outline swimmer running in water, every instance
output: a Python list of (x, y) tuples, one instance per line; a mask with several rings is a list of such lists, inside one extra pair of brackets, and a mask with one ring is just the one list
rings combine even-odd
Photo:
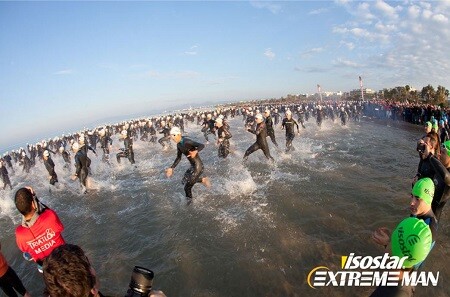
[(3, 186), (3, 190), (5, 190), (8, 185), (12, 191), (12, 187), (11, 182), (9, 177), (8, 172), (5, 166), (4, 165), (2, 160), (0, 160), (0, 175), (2, 176)]
[(295, 137), (294, 125), (297, 129), (297, 133), (299, 134), (299, 128), (298, 124), (292, 117), (292, 112), (288, 109), (286, 112), (286, 118), (283, 119), (282, 125), (282, 129), (286, 129), (286, 152), (288, 152), (291, 150), (295, 150), (293, 146), (292, 147), (292, 142)]
[(278, 148), (278, 145), (275, 138), (275, 132), (273, 126), (273, 122), (270, 114), (270, 110), (268, 109), (266, 109), (264, 113), (265, 117), (265, 123), (267, 131), (267, 134), (270, 138), (273, 144)]
[(128, 135), (127, 130), (122, 130), (121, 134), (123, 138), (124, 142), (124, 148), (119, 150), (121, 150), (121, 152), (117, 153), (116, 158), (117, 158), (117, 162), (120, 163), (120, 158), (124, 157), (128, 158), (131, 164), (135, 164), (133, 146), (133, 140)]
[(177, 127), (173, 127), (170, 132), (171, 137), (174, 142), (177, 143), (177, 156), (172, 166), (166, 169), (166, 176), (171, 177), (173, 173), (173, 169), (177, 166), (181, 159), (182, 153), (186, 156), (191, 165), (191, 167), (186, 171), (182, 182), (185, 186), (184, 188), (186, 196), (188, 200), (189, 205), (192, 201), (192, 190), (193, 186), (197, 183), (201, 183), (208, 187), (210, 186), (209, 178), (205, 177), (201, 177), (203, 170), (203, 164), (198, 153), (200, 151), (204, 148), (204, 145), (196, 142), (188, 138), (181, 135), (181, 130)]
[(49, 181), (51, 185), (55, 185), (58, 181), (57, 175), (54, 169), (55, 165), (52, 159), (51, 158), (48, 150), (45, 150), (43, 153), (43, 158), (45, 167), (47, 170), (49, 174)]
[(247, 131), (256, 135), (256, 142), (249, 147), (246, 151), (243, 158), (245, 162), (247, 160), (249, 155), (256, 151), (260, 149), (262, 150), (267, 159), (274, 161), (273, 157), (270, 154), (269, 148), (266, 137), (267, 137), (267, 132), (265, 124), (263, 118), (261, 114), (257, 114), (255, 117), (256, 127), (255, 131), (247, 126)]
[(218, 156), (222, 158), (226, 158), (231, 150), (229, 149), (230, 145), (229, 140), (232, 136), (228, 129), (223, 122), (223, 119), (219, 117), (219, 118), (216, 119), (215, 124), (218, 129), (217, 131), (218, 133), (218, 139), (217, 141), (219, 145), (218, 152)]
[(74, 175), (72, 176), (72, 180), (74, 180), (78, 178), (81, 184), (82, 190), (82, 191), (85, 195), (87, 192), (87, 187), (86, 182), (88, 174), (88, 158), (85, 151), (81, 149), (80, 148), (79, 144), (76, 142), (72, 145), (72, 149), (75, 154), (74, 158), (75, 162), (76, 171)]

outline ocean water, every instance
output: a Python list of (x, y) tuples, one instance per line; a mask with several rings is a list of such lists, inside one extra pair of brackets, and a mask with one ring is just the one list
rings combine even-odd
[[(154, 287), (161, 289), (170, 297), (179, 296), (368, 296), (375, 288), (340, 287), (310, 288), (307, 283), (308, 273), (318, 265), (339, 271), (342, 256), (352, 254), (377, 256), (385, 252), (370, 239), (372, 231), (383, 226), (393, 229), (408, 213), (409, 194), (412, 178), (419, 162), (414, 143), (423, 134), (420, 128), (402, 123), (372, 121), (366, 118), (359, 123), (351, 122), (346, 127), (326, 120), (320, 129), (311, 119), (293, 142), (296, 150), (288, 154), (269, 143), (275, 164), (268, 163), (261, 151), (254, 152), (244, 164), (242, 160), (244, 152), (255, 141), (255, 136), (245, 131), (240, 117), (231, 120), (231, 153), (226, 160), (217, 158), (217, 148), (212, 140), (200, 154), (205, 166), (204, 175), (210, 177), (213, 187), (194, 186), (194, 202), (187, 207), (181, 180), (189, 164), (184, 156), (171, 179), (165, 177), (164, 169), (171, 165), (176, 156), (175, 145), (169, 151), (162, 151), (160, 145), (138, 141), (134, 143), (136, 168), (125, 159), (119, 165), (111, 155), (112, 166), (103, 165), (100, 157), (91, 156), (92, 162), (91, 192), (87, 195), (80, 194), (79, 183), (70, 181), (70, 172), (63, 169), (63, 160), (55, 156), (56, 169), (61, 185), (50, 193), (44, 165), (38, 164), (29, 175), (22, 174), (19, 168), (11, 178), (14, 190), (0, 191), (0, 220), (2, 251), (34, 297), (40, 296), (43, 289), (42, 277), (32, 263), (24, 261), (15, 243), (14, 230), (21, 220), (13, 202), (13, 193), (21, 186), (32, 185), (42, 202), (56, 210), (65, 226), (64, 236), (67, 242), (80, 245), (88, 254), (100, 280), (100, 290), (107, 295), (122, 296), (126, 293), (132, 269), (136, 264), (155, 271)], [(415, 296), (450, 296), (450, 273), (449, 260), (450, 252), (449, 210), (444, 209), (439, 228), (439, 238), (424, 267), (426, 271), (440, 272), (438, 287), (417, 287)], [(186, 129), (188, 137), (205, 142), (199, 126), (189, 123)], [(285, 145), (284, 132), (277, 126), (276, 135), (281, 148)], [(115, 139), (111, 152), (116, 153), (121, 144)]]

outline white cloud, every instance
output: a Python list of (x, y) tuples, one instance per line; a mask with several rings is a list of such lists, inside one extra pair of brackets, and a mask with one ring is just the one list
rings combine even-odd
[(329, 11), (328, 10), (327, 8), (321, 8), (319, 9), (313, 10), (309, 12), (308, 11), (308, 15), (316, 15), (324, 13)]
[(344, 46), (348, 48), (351, 52), (355, 47), (354, 43), (350, 42), (340, 41), (340, 46)]
[(448, 23), (448, 18), (442, 14), (437, 14), (433, 15), (432, 19), (437, 22), (442, 23)]
[(144, 73), (144, 77), (148, 77), (158, 79), (192, 79), (202, 76), (199, 72), (187, 70), (188, 71), (183, 71), (171, 72), (163, 73), (155, 70), (151, 70)]
[(264, 54), (268, 59), (273, 60), (271, 59), (275, 58), (275, 53), (272, 52), (271, 48), (267, 48), (264, 53)]
[(198, 46), (196, 45), (192, 46), (191, 46), (189, 50), (184, 52), (184, 55), (189, 55), (194, 56), (192, 55), (197, 55), (197, 50)]
[(335, 3), (339, 5), (345, 5), (349, 3), (351, 1), (349, 0), (334, 0), (334, 4)]
[(416, 6), (417, 5), (413, 5), (408, 8), (408, 13), (411, 18), (415, 19), (419, 17), (421, 11), (420, 7)]
[(191, 79), (196, 78), (200, 76), (200, 73), (195, 71), (179, 71), (170, 76), (172, 77), (182, 79)]
[(345, 67), (358, 68), (362, 66), (362, 65), (352, 61), (340, 58), (337, 58), (339, 59), (333, 61), (333, 65), (336, 67)]
[(427, 9), (423, 11), (422, 16), (424, 19), (428, 19), (431, 18), (432, 14), (433, 14), (431, 10), (427, 10)]
[(250, 4), (254, 7), (260, 9), (266, 9), (270, 11), (271, 13), (276, 14), (277, 14), (282, 11), (282, 6), (277, 3), (272, 2), (268, 1), (250, 1)]
[(319, 53), (324, 51), (324, 48), (320, 47), (316, 48), (313, 48), (303, 52), (301, 54), (302, 57), (308, 57), (313, 55), (314, 54)]
[(391, 18), (396, 17), (397, 17), (396, 10), (396, 9), (388, 4), (382, 0), (377, 0), (374, 7), (381, 11), (384, 15)]
[(382, 33), (388, 33), (396, 31), (396, 25), (392, 24), (384, 24), (380, 21), (375, 24), (375, 28)]
[[(344, 7), (347, 11), (349, 16), (345, 23), (338, 23), (332, 28), (332, 32), (342, 38), (337, 47), (349, 47), (346, 44), (359, 45), (353, 48), (351, 59), (347, 57), (342, 57), (333, 61), (334, 67), (349, 67), (354, 68), (364, 66), (365, 71), (372, 72), (373, 77), (377, 77), (378, 83), (391, 86), (398, 83), (404, 85), (405, 81), (414, 85), (439, 84), (450, 87), (450, 57), (447, 52), (450, 47), (450, 1), (431, 1), (427, 2), (411, 1), (395, 2), (389, 1), (385, 2), (380, 0), (376, 2), (346, 2)], [(368, 22), (366, 17), (360, 15), (373, 14), (373, 20)], [(396, 6), (392, 6), (394, 2)]]
[(73, 73), (73, 70), (71, 69), (63, 69), (65, 70), (60, 70), (53, 73), (55, 75), (68, 75)]

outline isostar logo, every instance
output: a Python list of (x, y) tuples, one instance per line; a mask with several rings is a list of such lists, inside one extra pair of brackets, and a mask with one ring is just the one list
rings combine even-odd
[(350, 286), (359, 287), (388, 286), (415, 286), (419, 285), (426, 286), (437, 286), (439, 278), (439, 272), (433, 275), (433, 272), (417, 271), (404, 271), (402, 278), (399, 271), (404, 268), (403, 263), (408, 257), (406, 256), (401, 258), (396, 256), (389, 256), (388, 252), (381, 256), (356, 256), (353, 252), (350, 255), (341, 257), (341, 270), (335, 272), (325, 266), (317, 266), (310, 271), (307, 277), (307, 283), (311, 288), (316, 289), (319, 287), (346, 287)]

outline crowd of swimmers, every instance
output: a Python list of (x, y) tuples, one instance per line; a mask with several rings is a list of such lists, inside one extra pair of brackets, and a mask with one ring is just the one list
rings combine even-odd
[[(48, 172), (47, 178), (51, 187), (58, 184), (58, 174), (65, 170), (70, 172), (71, 178), (80, 182), (81, 192), (88, 193), (87, 177), (92, 174), (90, 169), (92, 153), (99, 158), (97, 151), (101, 149), (101, 161), (111, 165), (110, 153), (115, 153), (118, 164), (122, 158), (127, 159), (132, 167), (136, 163), (133, 145), (135, 141), (149, 142), (161, 147), (164, 151), (172, 149), (172, 143), (176, 144), (176, 154), (174, 162), (166, 171), (166, 176), (170, 177), (184, 155), (190, 164), (183, 177), (184, 189), (188, 204), (193, 200), (192, 188), (197, 182), (210, 187), (210, 179), (203, 175), (203, 163), (199, 154), (206, 146), (199, 140), (186, 137), (185, 128), (190, 125), (202, 132), (207, 145), (213, 138), (217, 146), (217, 158), (227, 158), (230, 153), (230, 141), (232, 134), (229, 119), (241, 117), (245, 129), (256, 136), (255, 142), (248, 147), (243, 156), (243, 162), (253, 153), (260, 150), (269, 162), (273, 162), (274, 158), (270, 152), (267, 137), (280, 150), (275, 134), (275, 128), (285, 130), (285, 154), (295, 150), (293, 140), (311, 119), (320, 127), (324, 121), (339, 121), (341, 125), (347, 125), (349, 120), (359, 121), (363, 115), (371, 110), (371, 103), (358, 101), (352, 102), (345, 102), (303, 102), (285, 105), (259, 104), (218, 108), (207, 111), (198, 111), (134, 120), (111, 125), (107, 125), (47, 140), (12, 151), (4, 153), (0, 161), (0, 169), (4, 187), (13, 189), (9, 174), (21, 169), (26, 173), (30, 173), (37, 164), (42, 163)], [(38, 201), (35, 192), (31, 187), (17, 189), (15, 196), (15, 205), (23, 217), (23, 221), (16, 231), (16, 237), (19, 248), (29, 260), (35, 261), (43, 272), (47, 290), (51, 290), (59, 276), (71, 271), (52, 271), (53, 267), (61, 260), (61, 255), (75, 251), (77, 261), (85, 262), (85, 278), (90, 279), (86, 286), (90, 295), (82, 296), (102, 296), (95, 284), (96, 276), (81, 249), (77, 246), (66, 244), (61, 234), (64, 228), (56, 213)], [(450, 166), (450, 142), (445, 139), (441, 142), (439, 125), (433, 119), (426, 126), (426, 135), (419, 140), (418, 148), (420, 159), (418, 173), (413, 182), (411, 205), (411, 216), (426, 223), (422, 229), (430, 228), (430, 238), (435, 242), (438, 222), (444, 205), (450, 195), (450, 175), (447, 170)], [(38, 255), (23, 244), (34, 238), (22, 237), (24, 229), (37, 229), (32, 233), (35, 239), (50, 228), (56, 243), (50, 248)], [(0, 282), (5, 292), (11, 292), (12, 284), (19, 294), (29, 296), (17, 276), (11, 270), (0, 253), (0, 261), (15, 281), (10, 283), (9, 287)], [(391, 243), (393, 251), (396, 243), (391, 240), (391, 233), (385, 228), (380, 228), (372, 235), (376, 242), (386, 247)], [(378, 288), (372, 296), (398, 296), (388, 295), (390, 289)], [(111, 152), (112, 144), (117, 138), (124, 146), (116, 152)], [(60, 158), (64, 161), (64, 168), (56, 168), (52, 158)], [(424, 259), (412, 265), (406, 269), (418, 269)], [(71, 296), (57, 293), (49, 292), (49, 296)], [(155, 292), (153, 296), (164, 296), (162, 292)], [(10, 296), (17, 296), (12, 293), (6, 293)], [(2, 271), (0, 266), (0, 280)]]

